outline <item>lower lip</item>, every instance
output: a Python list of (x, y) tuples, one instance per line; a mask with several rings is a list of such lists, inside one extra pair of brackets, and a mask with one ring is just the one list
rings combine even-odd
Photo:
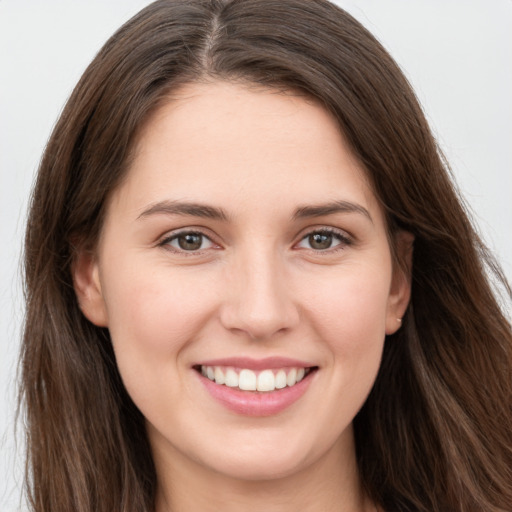
[(269, 416), (277, 414), (290, 406), (304, 395), (308, 388), (313, 378), (316, 371), (312, 371), (302, 380), (293, 386), (280, 389), (270, 392), (244, 391), (239, 389), (217, 384), (199, 373), (196, 372), (202, 383), (213, 398), (230, 410), (238, 414), (248, 416)]

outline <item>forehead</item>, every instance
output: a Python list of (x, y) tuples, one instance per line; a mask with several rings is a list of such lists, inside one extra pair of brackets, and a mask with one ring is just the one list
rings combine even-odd
[(235, 207), (237, 198), (246, 208), (272, 199), (276, 205), (290, 204), (290, 208), (296, 207), (297, 202), (316, 203), (341, 199), (345, 196), (374, 208), (376, 201), (363, 168), (348, 146), (334, 117), (317, 103), (298, 94), (227, 82), (191, 83), (174, 93), (171, 98), (151, 116), (139, 134), (134, 158), (125, 181), (116, 195), (129, 197), (135, 208), (170, 198), (229, 204)]

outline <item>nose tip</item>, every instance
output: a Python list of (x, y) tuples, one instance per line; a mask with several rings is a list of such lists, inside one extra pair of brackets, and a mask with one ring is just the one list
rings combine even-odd
[(266, 304), (264, 312), (260, 307), (246, 308), (241, 308), (230, 318), (225, 318), (224, 325), (230, 330), (245, 333), (251, 340), (262, 340), (270, 338), (276, 334), (286, 332), (292, 327), (294, 323), (290, 315), (281, 313), (283, 308), (279, 308), (281, 310), (278, 315), (278, 309), (272, 310), (270, 304)]
[(267, 339), (279, 333), (283, 333), (293, 328), (299, 322), (299, 311), (284, 277), (278, 273), (276, 268), (271, 267), (266, 270), (247, 270), (232, 288), (222, 308), (221, 321), (225, 328), (233, 332), (243, 333), (252, 340), (262, 340)]

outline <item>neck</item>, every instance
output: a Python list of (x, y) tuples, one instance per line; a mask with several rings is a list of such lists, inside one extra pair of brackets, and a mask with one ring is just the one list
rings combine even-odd
[(206, 510), (223, 510), (223, 512), (262, 512), (289, 512), (299, 510), (303, 512), (372, 512), (376, 510), (375, 506), (365, 497), (358, 474), (352, 432), (349, 440), (341, 439), (320, 459), (288, 475), (266, 480), (242, 480), (230, 475), (222, 474), (190, 459), (171, 446), (153, 446), (154, 456), (158, 479), (156, 502), (156, 512), (202, 512)]

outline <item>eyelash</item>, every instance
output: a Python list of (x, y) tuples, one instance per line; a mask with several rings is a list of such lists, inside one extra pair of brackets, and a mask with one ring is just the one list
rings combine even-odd
[(317, 234), (325, 235), (329, 235), (336, 239), (340, 242), (333, 247), (330, 247), (326, 249), (317, 249), (309, 248), (306, 250), (312, 250), (316, 254), (332, 254), (343, 250), (347, 247), (353, 244), (353, 239), (345, 232), (334, 228), (328, 227), (321, 227), (323, 228), (314, 229), (302, 236), (299, 242), (300, 243), (306, 240), (310, 237)]
[(171, 235), (165, 237), (158, 245), (170, 251), (181, 255), (190, 256), (200, 254), (209, 248), (205, 249), (193, 250), (187, 250), (173, 247), (169, 244), (175, 240), (178, 240), (180, 237), (188, 235), (196, 236), (200, 236), (202, 240), (201, 239), (202, 244), (207, 239), (213, 246), (217, 245), (210, 236), (199, 230), (183, 230), (181, 231), (172, 233)]
[[(312, 251), (316, 254), (331, 254), (340, 251), (353, 244), (352, 238), (346, 233), (337, 229), (329, 227), (321, 227), (323, 228), (313, 229), (302, 236), (296, 246), (316, 234), (332, 236), (340, 242), (333, 247), (329, 247), (325, 249), (320, 249), (306, 248), (304, 249)], [(170, 234), (158, 243), (158, 246), (162, 247), (172, 252), (187, 256), (194, 256), (202, 253), (210, 248), (195, 250), (187, 250), (173, 247), (169, 244), (181, 237), (187, 235), (194, 235), (202, 237), (202, 243), (206, 238), (213, 246), (217, 245), (210, 236), (199, 230), (184, 230)]]

